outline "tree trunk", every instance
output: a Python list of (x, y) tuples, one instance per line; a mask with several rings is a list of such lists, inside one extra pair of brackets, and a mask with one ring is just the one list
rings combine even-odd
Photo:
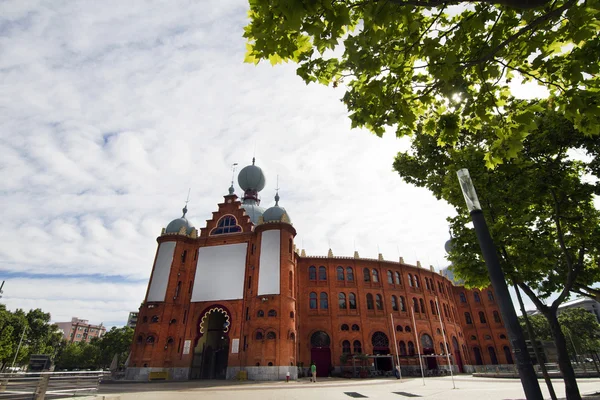
[(564, 379), (566, 396), (567, 400), (581, 400), (581, 396), (578, 387), (574, 371), (571, 364), (568, 353), (566, 340), (556, 315), (556, 310), (552, 309), (548, 309), (544, 314), (548, 321), (557, 351), (558, 357), (558, 365)]

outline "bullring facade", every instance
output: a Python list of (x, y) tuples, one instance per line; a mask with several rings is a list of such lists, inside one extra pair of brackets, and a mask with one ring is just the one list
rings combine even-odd
[(330, 251), (327, 257), (306, 256), (304, 250), (298, 251), (294, 243), (296, 232), (287, 211), (279, 205), (279, 196), (275, 195), (275, 204), (269, 208), (261, 207), (258, 194), (265, 186), (264, 173), (253, 163), (240, 171), (238, 182), (244, 193), (240, 200), (234, 192), (233, 183), (219, 208), (199, 231), (187, 220), (185, 207), (182, 217), (172, 221), (161, 233), (146, 296), (140, 308), (127, 374), (128, 379), (147, 380), (151, 372), (167, 372), (170, 380), (235, 378), (240, 371), (245, 371), (249, 379), (283, 379), (288, 372), (293, 379), (298, 376), (298, 367), (316, 363), (318, 375), (336, 374), (351, 367), (353, 355), (361, 354), (362, 366), (388, 372), (398, 360), (403, 368), (416, 368), (419, 364), (418, 352), (425, 355), (425, 368), (430, 369), (446, 366), (445, 353), (450, 352), (455, 371), (468, 370), (471, 365), (513, 363), (510, 346), (491, 288), (481, 291), (467, 290), (429, 268), (405, 264), (401, 257), (397, 262), (382, 259), (363, 259), (355, 252), (354, 257), (336, 257)]

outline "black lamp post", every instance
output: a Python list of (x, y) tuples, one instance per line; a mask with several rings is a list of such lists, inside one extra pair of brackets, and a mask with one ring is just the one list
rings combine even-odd
[(457, 173), (461, 188), (474, 225), (475, 230), (488, 271), (491, 283), (497, 295), (499, 308), (515, 355), (518, 371), (527, 400), (542, 400), (543, 398), (536, 374), (528, 352), (526, 343), (513, 306), (504, 275), (501, 269), (496, 249), (490, 234), (474, 187), (467, 169), (461, 169)]

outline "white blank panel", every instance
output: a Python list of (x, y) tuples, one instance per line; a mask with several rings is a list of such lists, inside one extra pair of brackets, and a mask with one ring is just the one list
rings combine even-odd
[(207, 301), (243, 299), (243, 292), (247, 250), (247, 243), (235, 244), (205, 247), (200, 248), (198, 254), (198, 259), (191, 300), (192, 302)]
[(260, 254), (258, 292), (258, 295), (280, 294), (280, 230), (270, 230), (262, 233)]
[(147, 300), (149, 302), (164, 302), (166, 293), (176, 243), (174, 242), (165, 242), (160, 244), (154, 268), (152, 279), (148, 293)]

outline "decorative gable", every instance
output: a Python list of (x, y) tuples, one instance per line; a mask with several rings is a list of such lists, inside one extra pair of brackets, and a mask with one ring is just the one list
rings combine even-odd
[(251, 232), (253, 228), (250, 218), (242, 207), (242, 203), (238, 199), (237, 195), (226, 195), (223, 203), (218, 204), (218, 211), (213, 212), (212, 218), (206, 221), (206, 227), (200, 229), (200, 237), (204, 238), (216, 235), (233, 234), (247, 232)]

